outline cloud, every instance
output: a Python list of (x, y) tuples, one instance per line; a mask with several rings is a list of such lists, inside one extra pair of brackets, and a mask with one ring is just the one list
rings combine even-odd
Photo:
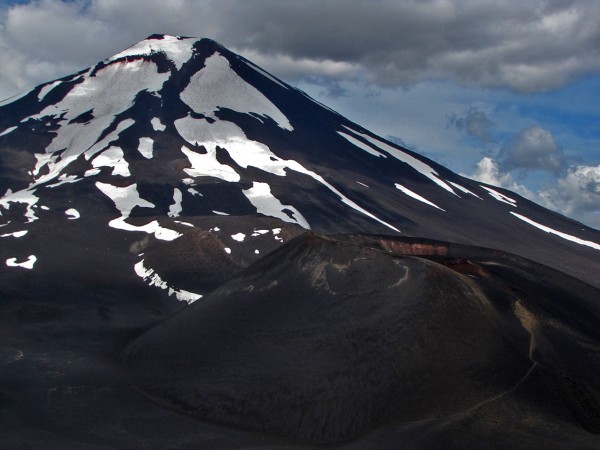
[(568, 216), (576, 218), (581, 221), (600, 230), (600, 165), (596, 166), (589, 166), (581, 165), (569, 169), (566, 176), (558, 180), (557, 186), (544, 189), (539, 195), (541, 203), (550, 208)]
[(0, 12), (0, 92), (18, 89), (53, 77), (60, 72), (86, 67), (154, 33), (210, 37), (245, 54), (287, 80), (319, 75), (339, 80), (354, 76), (364, 82), (393, 87), (414, 85), (424, 80), (443, 79), (479, 86), (507, 88), (522, 92), (535, 92), (557, 88), (575, 79), (600, 72), (600, 2), (589, 0), (578, 1), (550, 0), (531, 2), (509, 2), (497, 0), (433, 0), (415, 1), (377, 0), (373, 2), (358, 0), (314, 0), (292, 1), (252, 0), (90, 0), (82, 1), (33, 0), (6, 7)]
[(448, 118), (448, 125), (453, 126), (456, 130), (465, 132), (469, 135), (474, 137), (485, 143), (490, 143), (495, 141), (491, 134), (491, 130), (495, 124), (489, 119), (484, 111), (475, 107), (470, 107), (466, 113), (462, 116), (454, 114)]
[(474, 173), (465, 176), (487, 184), (505, 188), (517, 193), (524, 197), (548, 208), (600, 230), (600, 166), (590, 166), (582, 165), (569, 168), (565, 176), (556, 180), (553, 184), (544, 187), (537, 192), (532, 191), (515, 180), (510, 173), (502, 171), (501, 166), (492, 157), (485, 157), (480, 160)]
[(600, 26), (596, 18), (600, 12), (600, 3), (591, 1), (570, 2), (560, 1), (526, 2), (437, 0), (400, 2), (392, 0), (380, 0), (375, 3), (347, 0), (288, 2), (274, 2), (267, 0), (240, 2), (229, 0), (231, 16), (228, 20), (239, 25), (230, 37), (237, 45), (269, 55), (285, 54), (293, 58), (308, 58), (312, 60), (331, 60), (361, 65), (367, 72), (368, 81), (385, 85), (408, 85), (430, 78), (449, 78), (462, 82), (495, 87), (499, 86), (525, 92), (531, 92), (555, 88), (573, 79), (600, 70), (600, 56), (598, 49)]
[(503, 147), (500, 152), (499, 157), (502, 163), (504, 169), (509, 170), (517, 169), (525, 171), (532, 170), (543, 170), (558, 174), (564, 167), (566, 162), (566, 158), (562, 150), (557, 144), (551, 132), (539, 126), (534, 126), (521, 131), (514, 141)]
[(488, 184), (508, 189), (521, 195), (527, 198), (532, 199), (536, 196), (525, 186), (516, 182), (510, 173), (502, 172), (498, 163), (492, 157), (484, 157), (478, 162), (475, 172), (469, 175), (463, 175), (478, 181)]

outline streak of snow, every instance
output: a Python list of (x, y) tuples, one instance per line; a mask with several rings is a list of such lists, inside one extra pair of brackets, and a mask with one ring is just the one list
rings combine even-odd
[(81, 181), (82, 179), (83, 178), (79, 178), (75, 175), (69, 175), (63, 174), (58, 177), (58, 182), (53, 184), (49, 184), (45, 186), (49, 188), (53, 188), (66, 184), (75, 183)]
[(343, 137), (355, 146), (375, 156), (387, 158), (387, 155), (377, 151), (372, 147), (357, 139), (343, 132), (337, 131), (337, 133)]
[(166, 127), (161, 121), (160, 118), (154, 117), (151, 121), (152, 126), (155, 131), (163, 131), (167, 128)]
[(143, 157), (147, 159), (151, 159), (153, 156), (153, 148), (154, 140), (150, 138), (146, 137), (143, 137), (139, 139), (139, 141), (138, 150)]
[(62, 83), (62, 81), (58, 80), (55, 81), (44, 85), (38, 94), (38, 101), (42, 101), (48, 93), (52, 91), (54, 88)]
[(481, 200), (483, 200), (482, 198), (468, 189), (461, 185), (457, 183), (449, 181), (450, 184), (459, 190), (465, 193), (469, 194), (478, 198)]
[(226, 247), (224, 249), (227, 254), (231, 254), (231, 249)]
[[(278, 218), (286, 222), (295, 223), (306, 229), (310, 229), (310, 226), (306, 220), (296, 208), (290, 205), (283, 205), (271, 192), (270, 186), (266, 183), (260, 182), (253, 182), (253, 187), (242, 191), (243, 193), (257, 210), (258, 213)], [(291, 214), (285, 212), (287, 209)]]
[(215, 118), (215, 114), (219, 109), (226, 108), (241, 113), (253, 113), (271, 118), (282, 128), (289, 131), (294, 130), (286, 116), (268, 99), (262, 93), (242, 79), (231, 67), (228, 60), (219, 53), (215, 53), (206, 59), (204, 68), (192, 76), (188, 85), (181, 94), (182, 101), (192, 108), (196, 113)]
[(168, 216), (173, 218), (178, 217), (182, 211), (182, 192), (177, 188), (175, 188), (174, 191), (173, 197), (174, 203), (170, 206), (168, 214)]
[(396, 183), (394, 186), (405, 194), (419, 201), (434, 207), (441, 210), (445, 212), (445, 210), (423, 197), (411, 190), (400, 184)]
[(253, 63), (247, 60), (245, 60), (246, 63), (255, 70), (263, 75), (280, 86), (284, 88), (289, 90), (289, 87), (285, 85), (279, 80), (258, 66), (257, 66)]
[(80, 218), (80, 214), (76, 209), (72, 208), (71, 208), (67, 210), (66, 209), (65, 214), (70, 217), (68, 218), (71, 220), (79, 219)]
[(194, 227), (194, 225), (192, 223), (186, 222), (175, 220), (174, 222), (182, 225), (190, 227)]
[(108, 62), (129, 56), (148, 56), (155, 53), (164, 53), (175, 65), (178, 70), (193, 56), (193, 46), (196, 40), (195, 38), (180, 38), (176, 36), (164, 35), (163, 39), (159, 40), (155, 39), (146, 39), (107, 59)]
[(8, 128), (7, 129), (0, 133), (0, 137), (8, 134), (17, 129), (17, 126), (13, 126)]
[(181, 301), (184, 301), (190, 304), (203, 297), (201, 294), (197, 294), (192, 292), (181, 289), (177, 289), (169, 288), (169, 295), (175, 294), (176, 298)]
[(140, 198), (137, 188), (137, 184), (133, 184), (125, 187), (119, 187), (104, 183), (96, 182), (95, 185), (99, 190), (113, 201), (117, 209), (121, 213), (121, 217), (114, 219), (109, 222), (109, 226), (113, 228), (129, 231), (139, 231), (155, 235), (155, 237), (162, 240), (171, 241), (181, 236), (178, 232), (160, 226), (156, 220), (142, 226), (137, 226), (127, 223), (126, 221), (134, 207), (156, 207), (152, 203)]
[(349, 131), (359, 136), (373, 144), (379, 149), (388, 153), (395, 158), (407, 164), (420, 173), (447, 191), (455, 195), (457, 195), (452, 188), (447, 183), (440, 179), (438, 173), (430, 166), (416, 158), (380, 140), (363, 133), (353, 130), (348, 127), (343, 126)]
[(527, 223), (547, 233), (556, 235), (562, 238), (578, 244), (590, 247), (597, 250), (600, 250), (600, 244), (596, 243), (592, 241), (585, 240), (569, 234), (562, 232), (558, 231), (547, 226), (541, 224), (530, 219), (526, 217), (511, 211), (510, 213), (514, 216)]
[(28, 230), (22, 230), (24, 231), (20, 231), (6, 234), (0, 235), (0, 237), (12, 237), (19, 238), (25, 236), (28, 232)]
[(491, 188), (481, 185), (479, 186), (488, 191), (488, 192), (490, 196), (499, 201), (507, 204), (514, 207), (517, 207), (517, 201)]
[(187, 188), (188, 192), (193, 196), (204, 196), (201, 193), (194, 188)]
[(174, 294), (178, 300), (185, 301), (190, 304), (202, 297), (202, 295), (169, 286), (152, 268), (148, 268), (144, 266), (144, 259), (134, 265), (134, 270), (136, 274), (146, 282), (150, 286), (155, 286), (164, 290), (168, 290), (168, 295), (170, 296)]
[(228, 216), (231, 214), (223, 212), (215, 210), (212, 210), (213, 213), (219, 215)]
[(96, 169), (91, 169), (87, 170), (84, 174), (84, 177), (87, 177), (94, 176), (100, 173), (101, 171), (101, 169), (95, 168)]
[(232, 235), (231, 234), (232, 239), (239, 242), (243, 242), (246, 236), (245, 234), (240, 232), (241, 233), (239, 233)]
[(6, 260), (6, 265), (10, 267), (19, 267), (31, 270), (34, 266), (35, 262), (37, 261), (37, 257), (34, 255), (29, 255), (28, 259), (26, 261), (19, 263), (17, 262), (17, 258), (10, 258)]
[(369, 188), (369, 186), (361, 182), (357, 181), (356, 181), (357, 183), (365, 187)]
[(131, 176), (128, 163), (125, 159), (123, 151), (120, 147), (111, 146), (93, 159), (92, 164), (93, 168), (106, 167), (113, 167), (112, 175), (119, 175), (125, 177)]
[(265, 230), (261, 229), (257, 230), (255, 229), (252, 234), (251, 236), (254, 237), (261, 235), (267, 234), (269, 231), (270, 230)]

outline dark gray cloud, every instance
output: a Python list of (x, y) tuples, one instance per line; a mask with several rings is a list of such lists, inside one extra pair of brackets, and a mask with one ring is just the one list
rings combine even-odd
[(241, 51), (287, 79), (299, 79), (307, 75), (327, 76), (334, 80), (353, 78), (385, 86), (409, 86), (425, 79), (447, 79), (480, 86), (505, 87), (522, 92), (534, 92), (559, 87), (572, 80), (600, 70), (600, 2), (593, 0), (568, 1), (560, 0), (540, 0), (525, 2), (509, 2), (498, 0), (373, 0), (300, 0), (94, 0), (67, 2), (56, 0), (38, 0), (0, 10), (0, 92), (36, 83), (70, 70), (85, 67), (155, 32), (183, 35), (212, 37), (227, 46)]
[(566, 165), (566, 156), (555, 140), (551, 132), (539, 126), (534, 126), (524, 130), (510, 143), (504, 146), (500, 151), (499, 158), (504, 170), (542, 170), (555, 173), (559, 173)]
[(305, 0), (300, 2), (259, 0), (240, 3), (234, 0), (228, 0), (231, 21), (240, 25), (228, 37), (236, 45), (270, 54), (284, 54), (299, 58), (340, 61), (359, 65), (367, 70), (368, 80), (385, 85), (406, 85), (428, 78), (450, 78), (463, 82), (489, 86), (502, 86), (521, 91), (535, 91), (554, 88), (575, 77), (600, 69), (600, 24), (596, 19), (600, 11), (600, 3), (592, 1), (569, 2), (555, 1), (511, 2), (486, 0), (469, 1), (447, 0), (408, 1), (382, 0), (368, 2), (343, 0)]
[(460, 116), (455, 114), (450, 116), (448, 119), (448, 125), (458, 130), (476, 138), (485, 143), (496, 142), (492, 136), (491, 131), (495, 124), (488, 117), (484, 111), (475, 107), (470, 107), (464, 115)]

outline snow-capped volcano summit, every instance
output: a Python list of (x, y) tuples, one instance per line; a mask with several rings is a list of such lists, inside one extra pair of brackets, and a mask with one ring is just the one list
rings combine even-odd
[[(189, 225), (181, 225), (181, 221), (201, 218), (210, 230), (210, 218), (226, 214), (233, 216), (267, 216), (308, 229), (328, 233), (380, 233), (433, 238), (508, 250), (573, 273), (590, 262), (570, 261), (567, 266), (548, 249), (571, 248), (585, 259), (596, 259), (600, 239), (594, 231), (549, 212), (512, 193), (464, 179), (432, 161), (386, 141), (352, 123), (212, 40), (154, 35), (88, 69), (38, 87), (19, 98), (4, 102), (0, 111), (0, 145), (6, 148), (0, 181), (2, 224), (8, 234), (36, 229), (34, 221), (72, 209), (82, 216), (121, 231), (124, 240), (139, 239), (145, 232), (154, 239), (170, 241), (182, 235)], [(17, 248), (8, 256), (20, 259), (34, 251)], [(231, 235), (241, 232), (233, 227)]]
[[(243, 268), (256, 263), (240, 280), (279, 272), (271, 266), (277, 258), (261, 258), (274, 251), (296, 264), (295, 256), (312, 259), (316, 248), (332, 252), (332, 257), (319, 259), (321, 266), (336, 259), (332, 244), (284, 245), (307, 230), (326, 235), (371, 235), (342, 239), (340, 245), (359, 243), (397, 256), (410, 249), (409, 254), (449, 256), (447, 244), (431, 244), (432, 240), (491, 249), (486, 258), (508, 253), (534, 261), (571, 276), (578, 283), (600, 287), (600, 232), (547, 210), (511, 192), (464, 178), (431, 160), (388, 141), (350, 121), (242, 57), (208, 39), (154, 35), (88, 69), (39, 86), (20, 96), (0, 102), (0, 293), (8, 312), (21, 311), (19, 301), (43, 319), (43, 333), (37, 328), (24, 338), (15, 330), (10, 342), (31, 338), (33, 352), (40, 343), (37, 333), (53, 334), (66, 323), (68, 330), (85, 329), (85, 357), (127, 340), (142, 329), (207, 294), (233, 277)], [(338, 437), (336, 417), (328, 417), (330, 439)], [(322, 274), (302, 281), (319, 290)], [(381, 263), (385, 273), (397, 273), (386, 257)], [(472, 277), (484, 270), (461, 273), (459, 284)], [(106, 330), (107, 339), (98, 337), (91, 329)], [(406, 270), (427, 271), (430, 263)], [(531, 289), (524, 280), (513, 289)], [(480, 264), (490, 264), (477, 249)], [(251, 296), (254, 283), (244, 287)], [(460, 246), (461, 259), (469, 251)], [(343, 430), (359, 430), (350, 423)], [(306, 436), (319, 436), (308, 429)]]

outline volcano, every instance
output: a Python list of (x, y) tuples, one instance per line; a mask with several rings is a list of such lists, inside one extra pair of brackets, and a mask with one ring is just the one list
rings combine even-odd
[(95, 448), (273, 448), (333, 445), (349, 448), (575, 448), (600, 446), (600, 232), (542, 207), (510, 191), (465, 178), (420, 155), (377, 136), (212, 40), (155, 35), (89, 68), (0, 103), (0, 326), (3, 338), (0, 383), (2, 440), (10, 447)]

